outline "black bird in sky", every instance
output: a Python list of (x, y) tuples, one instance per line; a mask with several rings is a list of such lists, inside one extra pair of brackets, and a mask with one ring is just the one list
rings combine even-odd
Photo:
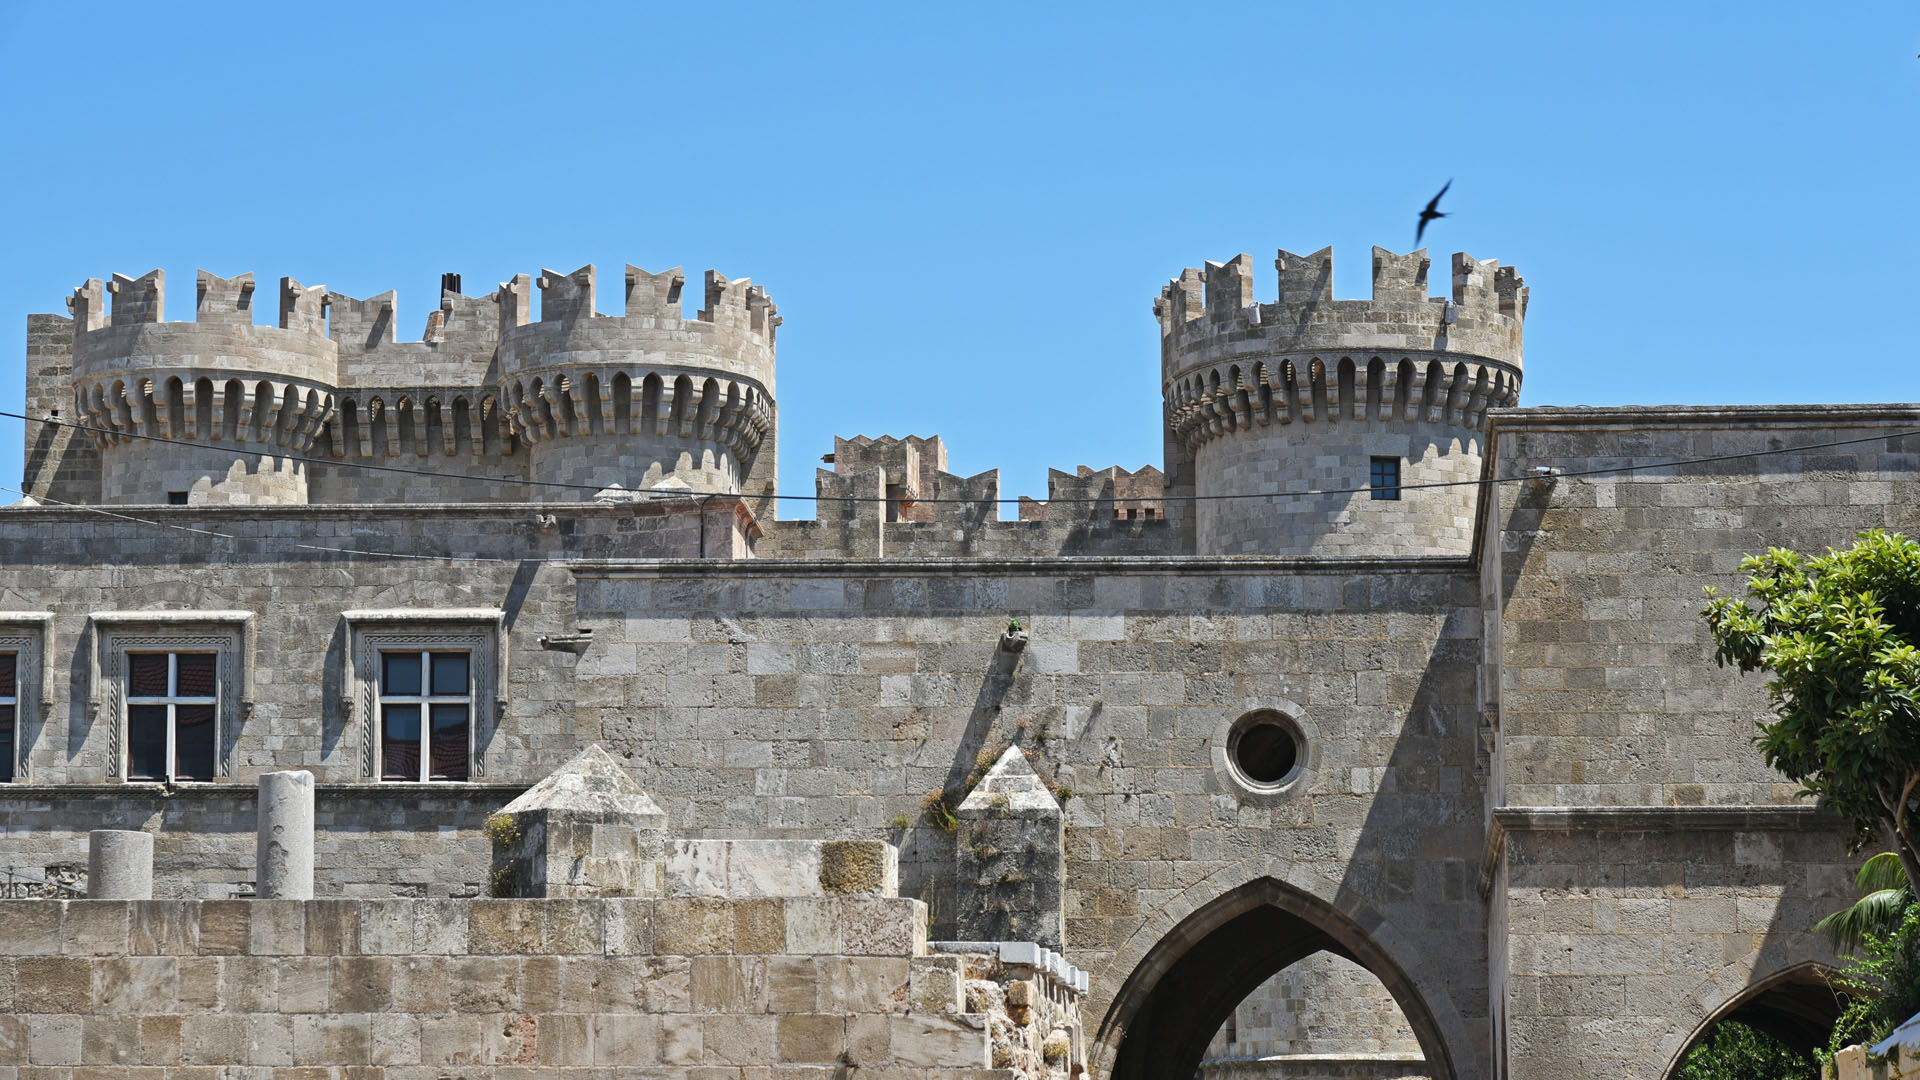
[(1440, 191), (1433, 198), (1420, 213), (1416, 235), (1416, 248), (1420, 243), (1425, 229), (1430, 221), (1448, 215), (1437, 210), (1437, 206), (1451, 185), (1451, 177)]

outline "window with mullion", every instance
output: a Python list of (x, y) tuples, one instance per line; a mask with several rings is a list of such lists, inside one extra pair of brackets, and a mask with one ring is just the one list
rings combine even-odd
[(1401, 458), (1396, 457), (1372, 457), (1370, 464), (1370, 498), (1374, 500), (1396, 501), (1401, 498), (1400, 477)]
[(389, 781), (466, 781), (469, 777), (472, 696), (469, 653), (405, 650), (380, 653), (380, 778)]
[(215, 769), (215, 734), (218, 699), (215, 653), (141, 652), (127, 655), (127, 779), (148, 781), (213, 780)]

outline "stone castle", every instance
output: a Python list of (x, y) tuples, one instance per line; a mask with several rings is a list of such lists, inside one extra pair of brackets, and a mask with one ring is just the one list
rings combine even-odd
[[(1663, 1078), (1715, 1021), (1737, 1016), (1805, 1046), (1835, 1011), (1815, 919), (1852, 898), (1846, 831), (1763, 766), (1749, 736), (1767, 706), (1761, 682), (1713, 666), (1701, 587), (1736, 585), (1743, 553), (1840, 544), (1865, 528), (1915, 529), (1920, 406), (1518, 408), (1528, 287), (1513, 269), (1455, 254), (1440, 298), (1426, 257), (1373, 250), (1371, 299), (1334, 299), (1331, 251), (1276, 257), (1277, 297), (1261, 299), (1251, 256), (1182, 271), (1157, 296), (1165, 427), (1163, 467), (1054, 470), (1046, 500), (1001, 500), (997, 472), (952, 475), (940, 437), (836, 438), (806, 520), (780, 516), (775, 344), (781, 317), (764, 288), (709, 272), (693, 317), (682, 271), (625, 270), (623, 315), (600, 315), (595, 268), (517, 276), (477, 299), (448, 274), (420, 341), (397, 341), (395, 294), (359, 300), (281, 278), (276, 326), (256, 322), (254, 278), (198, 276), (194, 321), (166, 321), (164, 275), (85, 282), (60, 314), (28, 319), (25, 498), (0, 513), (0, 865), (10, 900), (0, 914), (0, 1080), (429, 1080), (449, 1076), (826, 1078), (840, 1076), (1615, 1078)], [(267, 886), (263, 776), (311, 772), (312, 895)], [(151, 837), (151, 900), (87, 871), (94, 829)]]

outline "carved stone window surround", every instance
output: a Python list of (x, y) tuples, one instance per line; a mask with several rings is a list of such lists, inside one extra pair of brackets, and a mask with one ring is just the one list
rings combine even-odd
[(88, 614), (88, 631), (93, 636), (87, 685), (87, 713), (90, 722), (107, 724), (110, 755), (105, 772), (110, 779), (124, 780), (126, 773), (126, 699), (127, 653), (146, 651), (196, 651), (217, 653), (218, 706), (215, 722), (216, 776), (232, 776), (232, 754), (239, 730), (251, 714), (254, 702), (253, 658), (255, 653), (254, 615), (251, 611), (189, 609), (162, 611), (98, 611)]
[(360, 749), (357, 770), (363, 783), (403, 784), (407, 781), (380, 781), (378, 767), (380, 654), (387, 651), (469, 651), (472, 701), (470, 775), (476, 779), (486, 776), (487, 750), (505, 710), (508, 654), (504, 610), (495, 608), (359, 609), (343, 612), (347, 632), (342, 707), (343, 727), (359, 731)]
[(14, 731), (12, 748), (14, 784), (30, 782), (27, 751), (30, 741), (27, 736), (29, 719), (37, 731), (44, 731), (53, 696), (46, 661), (53, 617), (52, 612), (0, 611), (0, 652), (10, 652), (16, 655), (15, 679), (16, 683)]

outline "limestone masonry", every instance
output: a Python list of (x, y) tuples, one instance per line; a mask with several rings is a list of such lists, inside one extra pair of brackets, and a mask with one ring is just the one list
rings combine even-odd
[(997, 470), (956, 476), (938, 435), (836, 437), (811, 521), (779, 517), (776, 306), (749, 281), (625, 268), (620, 315), (602, 315), (596, 268), (517, 276), (476, 298), (449, 274), (418, 341), (400, 341), (395, 293), (359, 300), (283, 277), (257, 320), (254, 276), (198, 275), (192, 321), (167, 322), (164, 274), (88, 281), (27, 331), (27, 497), (0, 515), (0, 1080), (736, 1080), (1291, 1077), (1662, 1080), (1713, 1021), (1735, 1016), (1807, 1045), (1834, 1008), (1816, 919), (1853, 898), (1845, 830), (1763, 765), (1749, 738), (1767, 708), (1762, 681), (1713, 666), (1701, 588), (1737, 586), (1744, 553), (1845, 544), (1863, 528), (1919, 528), (1920, 406), (1518, 408), (1529, 288), (1514, 269), (1456, 254), (1436, 284), (1427, 255), (1372, 250), (1372, 298), (1334, 299), (1331, 250), (1275, 258), (1278, 286), (1262, 293), (1250, 255), (1179, 272), (1157, 297), (1165, 459), (1151, 466), (1055, 469), (1046, 499), (1001, 503)]

